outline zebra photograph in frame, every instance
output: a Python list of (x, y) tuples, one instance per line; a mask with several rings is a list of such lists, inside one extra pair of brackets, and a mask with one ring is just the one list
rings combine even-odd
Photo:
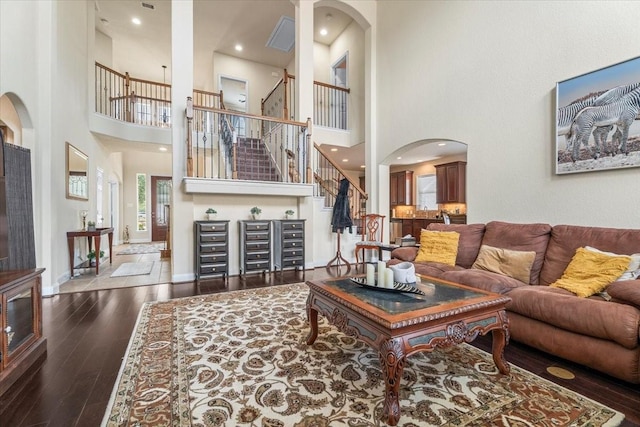
[(640, 57), (632, 59), (556, 83), (556, 174), (564, 174), (634, 167), (640, 167)]

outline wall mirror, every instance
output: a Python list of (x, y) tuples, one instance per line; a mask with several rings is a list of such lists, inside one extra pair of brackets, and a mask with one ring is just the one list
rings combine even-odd
[(66, 197), (70, 199), (88, 200), (88, 156), (69, 143), (67, 141), (66, 146), (66, 184), (67, 188), (66, 193)]

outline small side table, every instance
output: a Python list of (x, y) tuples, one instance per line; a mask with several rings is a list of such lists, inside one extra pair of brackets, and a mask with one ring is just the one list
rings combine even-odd
[(95, 241), (96, 255), (96, 275), (99, 275), (100, 251), (101, 236), (108, 233), (109, 249), (109, 260), (111, 265), (113, 252), (112, 251), (113, 233), (114, 229), (111, 227), (106, 228), (98, 228), (92, 231), (86, 230), (71, 231), (67, 232), (67, 240), (69, 253), (70, 271), (70, 277), (74, 278), (74, 271), (75, 267), (73, 262), (74, 258), (74, 243), (76, 237), (87, 237), (89, 251), (92, 251), (92, 242)]

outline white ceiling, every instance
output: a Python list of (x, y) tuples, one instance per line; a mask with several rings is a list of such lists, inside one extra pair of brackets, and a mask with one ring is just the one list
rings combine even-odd
[[(456, 141), (448, 140), (431, 140), (418, 142), (404, 147), (383, 163), (390, 165), (409, 165), (427, 162), (442, 163), (437, 160), (456, 155), (466, 154), (467, 150), (467, 145)], [(365, 157), (365, 144), (362, 143), (349, 148), (325, 144), (321, 146), (324, 152), (334, 161), (346, 170), (364, 170), (363, 166)], [(333, 149), (337, 151), (330, 151)]]
[[(290, 0), (218, 0), (214, 1), (194, 0), (194, 58), (210, 60), (213, 51), (269, 65), (283, 69), (293, 61), (295, 49), (287, 52), (265, 46), (282, 15), (295, 19), (295, 8)], [(126, 56), (137, 63), (149, 64), (149, 75), (142, 77), (159, 81), (164, 78), (162, 65), (171, 65), (171, 2), (156, 0), (95, 0), (95, 26), (113, 40), (113, 50), (126, 48)], [(314, 41), (329, 45), (353, 21), (350, 17), (339, 10), (328, 7), (317, 7), (314, 12)], [(138, 26), (130, 21), (136, 16), (143, 22)], [(171, 69), (166, 69), (166, 81), (171, 82)], [(320, 34), (321, 27), (329, 31), (325, 37)], [(236, 51), (236, 43), (244, 47), (241, 52)], [(154, 9), (143, 7), (142, 3), (153, 5)], [(117, 56), (124, 56), (120, 50)]]
[[(196, 65), (211, 60), (213, 51), (285, 69), (293, 60), (295, 49), (288, 53), (265, 46), (275, 26), (282, 16), (295, 17), (295, 8), (290, 0), (194, 0), (194, 56)], [(119, 53), (113, 57), (120, 58), (120, 64), (113, 64), (124, 68), (116, 71), (130, 71), (144, 63), (146, 68), (134, 77), (171, 83), (171, 2), (160, 0), (95, 0), (95, 24), (97, 29), (111, 37), (113, 44), (113, 50)], [(352, 21), (350, 17), (339, 10), (324, 6), (314, 9), (314, 40), (329, 46)], [(436, 144), (413, 144), (401, 154), (402, 159), (392, 159), (389, 164), (412, 164), (466, 152), (466, 145), (449, 141), (446, 146), (440, 147)], [(359, 144), (351, 148), (338, 147), (338, 152), (330, 152), (331, 146), (324, 146), (332, 159), (349, 170), (359, 170), (365, 159), (364, 144)], [(110, 137), (107, 142), (113, 147), (146, 151), (157, 145), (119, 144)], [(142, 21), (141, 25), (134, 25), (131, 21), (134, 16)], [(234, 46), (240, 42), (244, 49), (239, 53)], [(326, 28), (328, 33), (325, 37), (320, 34), (321, 28)], [(143, 7), (143, 3), (153, 5), (154, 9)]]

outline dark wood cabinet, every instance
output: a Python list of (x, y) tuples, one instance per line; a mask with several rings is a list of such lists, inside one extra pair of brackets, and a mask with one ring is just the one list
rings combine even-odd
[(390, 173), (390, 206), (405, 205), (413, 205), (413, 171), (403, 171), (399, 172)]
[(229, 241), (228, 243), (229, 229), (229, 220), (218, 220), (216, 221), (194, 221), (194, 228), (195, 258), (195, 270), (196, 280), (206, 279), (220, 275), (224, 278), (228, 278), (228, 265), (229, 267), (228, 253)]
[(304, 248), (305, 244), (305, 219), (300, 220), (274, 220), (274, 266), (275, 270), (289, 268), (304, 270), (305, 258)]
[(41, 276), (44, 269), (30, 269), (26, 270), (11, 270), (0, 272), (0, 395), (7, 391), (20, 377), (32, 371), (31, 367), (46, 351), (46, 341), (42, 333), (42, 309)]
[(453, 162), (436, 166), (436, 203), (466, 203), (466, 162)]
[(246, 275), (247, 273), (260, 272), (264, 274), (271, 271), (271, 220), (239, 220), (240, 248), (240, 275)]
[(417, 239), (416, 240), (418, 243), (420, 239), (421, 230), (426, 229), (430, 223), (442, 223), (444, 219), (428, 218), (414, 218), (412, 219), (402, 219), (402, 237), (410, 234)]

